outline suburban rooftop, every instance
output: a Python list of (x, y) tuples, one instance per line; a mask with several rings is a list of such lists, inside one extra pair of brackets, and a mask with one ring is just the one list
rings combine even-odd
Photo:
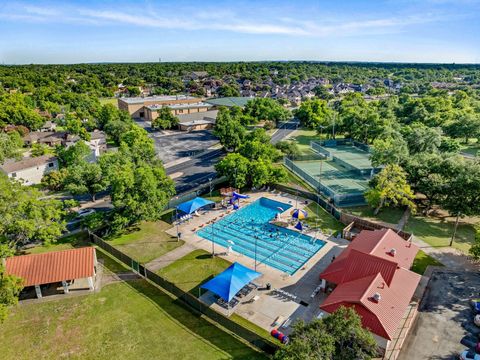
[(145, 107), (151, 110), (157, 110), (162, 108), (163, 107), (167, 107), (171, 109), (185, 109), (203, 107), (212, 107), (213, 105), (203, 102), (196, 102), (198, 103), (179, 104), (175, 104), (169, 105), (165, 104), (165, 105), (160, 104), (156, 104), (147, 106)]
[(37, 157), (30, 157), (24, 158), (18, 161), (13, 160), (5, 162), (1, 167), (1, 168), (6, 174), (21, 170), (26, 169), (32, 168), (49, 162), (50, 161), (56, 160), (56, 157), (51, 155), (45, 155)]
[(196, 99), (198, 98), (187, 95), (164, 95), (160, 96), (155, 96), (139, 97), (123, 98), (119, 98), (119, 100), (125, 102), (129, 104), (133, 104), (149, 102), (157, 102), (155, 101), (162, 102), (168, 101), (183, 100), (189, 100)]

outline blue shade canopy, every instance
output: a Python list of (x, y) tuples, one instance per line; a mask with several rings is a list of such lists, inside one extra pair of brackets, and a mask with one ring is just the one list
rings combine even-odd
[(235, 263), (211, 280), (201, 286), (201, 288), (209, 290), (218, 295), (225, 300), (229, 302), (246, 284), (262, 275), (262, 274), (246, 267), (236, 262)]
[(182, 203), (176, 207), (178, 211), (179, 210), (188, 214), (190, 214), (203, 207), (207, 205), (214, 204), (214, 202), (200, 197), (197, 197), (189, 201)]
[(292, 217), (300, 220), (306, 218), (308, 216), (308, 212), (304, 210), (299, 209), (295, 209), (291, 211), (291, 215)]
[(303, 226), (301, 222), (299, 220), (298, 222), (295, 226), (295, 228), (301, 231), (303, 230)]

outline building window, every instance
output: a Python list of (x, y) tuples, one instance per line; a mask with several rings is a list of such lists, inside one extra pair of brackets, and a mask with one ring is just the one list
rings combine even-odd
[(179, 113), (183, 113), (183, 109), (179, 109), (178, 112)]
[(11, 176), (12, 178), (16, 178), (17, 177), (17, 173), (15, 172), (11, 174)]
[(139, 112), (140, 118), (144, 118), (145, 115), (144, 112), (140, 112), (140, 114)]
[(48, 167), (50, 168), (54, 166), (54, 163), (48, 163)]

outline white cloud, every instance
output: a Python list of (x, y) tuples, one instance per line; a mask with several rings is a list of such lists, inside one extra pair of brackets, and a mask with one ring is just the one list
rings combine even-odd
[(94, 9), (82, 7), (60, 6), (53, 7), (24, 5), (13, 3), (0, 14), (4, 19), (12, 19), (33, 22), (77, 23), (101, 26), (128, 25), (139, 27), (192, 31), (201, 30), (212, 30), (251, 34), (306, 36), (312, 37), (343, 36), (355, 36), (373, 34), (400, 32), (411, 25), (436, 21), (442, 21), (441, 17), (431, 15), (415, 16), (405, 16), (370, 18), (364, 20), (334, 19), (318, 16), (320, 20), (311, 20), (296, 19), (290, 15), (267, 20), (265, 14), (258, 14), (251, 16), (244, 14), (238, 15), (230, 9), (204, 9), (198, 10), (194, 8), (174, 8), (156, 9), (149, 6), (142, 10), (139, 4), (135, 9), (113, 10)]

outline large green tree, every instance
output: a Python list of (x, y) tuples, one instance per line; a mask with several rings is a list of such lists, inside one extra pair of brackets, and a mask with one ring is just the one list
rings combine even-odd
[(290, 336), (290, 340), (289, 344), (280, 348), (273, 357), (277, 360), (304, 360), (327, 359), (337, 360), (352, 359), (371, 359), (377, 356), (377, 347), (376, 342), (372, 334), (367, 330), (362, 327), (360, 316), (356, 313), (354, 309), (349, 307), (340, 307), (337, 311), (321, 319), (314, 320), (308, 323), (300, 322), (294, 325), (294, 329)]
[(174, 114), (173, 116), (172, 110), (168, 107), (163, 107), (158, 110), (158, 116), (153, 120), (152, 121), (152, 128), (155, 129), (171, 129), (179, 125), (179, 119)]
[(2, 262), (3, 259), (0, 256), (0, 324), (7, 318), (9, 307), (16, 305), (18, 302), (18, 296), (23, 287), (22, 284), (23, 280), (15, 276), (7, 274), (5, 267)]
[(231, 116), (227, 108), (221, 108), (218, 112), (214, 130), (214, 134), (219, 138), (220, 142), (227, 150), (234, 151), (238, 149), (242, 142), (245, 136), (246, 131), (239, 121)]
[(107, 189), (109, 182), (106, 176), (102, 172), (102, 170), (99, 164), (86, 162), (82, 162), (68, 169), (68, 174), (65, 179), (65, 188), (74, 195), (80, 195), (87, 194), (91, 197), (92, 201), (96, 201), (96, 194)]
[(255, 98), (249, 101), (248, 101), (244, 108), (243, 112), (248, 118), (253, 120), (250, 122), (257, 123), (260, 121), (271, 121), (277, 124), (280, 122), (288, 120), (291, 116), (290, 111), (285, 108), (281, 105), (275, 100), (270, 98)]
[(309, 129), (317, 129), (321, 126), (324, 128), (330, 128), (333, 124), (333, 110), (328, 107), (327, 101), (319, 99), (303, 101), (299, 108), (295, 111), (295, 115), (300, 121), (301, 125)]
[(222, 176), (226, 176), (229, 183), (237, 188), (243, 188), (248, 184), (249, 169), (250, 163), (248, 159), (241, 155), (237, 153), (230, 153), (224, 158), (215, 165), (216, 171)]
[(365, 193), (365, 197), (369, 205), (374, 208), (374, 214), (378, 214), (381, 209), (385, 206), (407, 206), (412, 209), (416, 208), (413, 202), (414, 194), (406, 180), (406, 172), (398, 165), (392, 163), (381, 170), (370, 182), (370, 188)]
[(16, 243), (26, 243), (34, 241), (49, 243), (56, 241), (65, 229), (65, 224), (63, 221), (64, 212), (60, 201), (53, 199), (44, 198), (44, 195), (35, 188), (24, 186), (17, 182), (13, 182), (8, 179), (6, 175), (0, 174), (0, 240)]
[(23, 145), (23, 141), (17, 131), (10, 133), (4, 133), (0, 132), (0, 164), (2, 164), (6, 159), (11, 158), (20, 158), (20, 150)]

